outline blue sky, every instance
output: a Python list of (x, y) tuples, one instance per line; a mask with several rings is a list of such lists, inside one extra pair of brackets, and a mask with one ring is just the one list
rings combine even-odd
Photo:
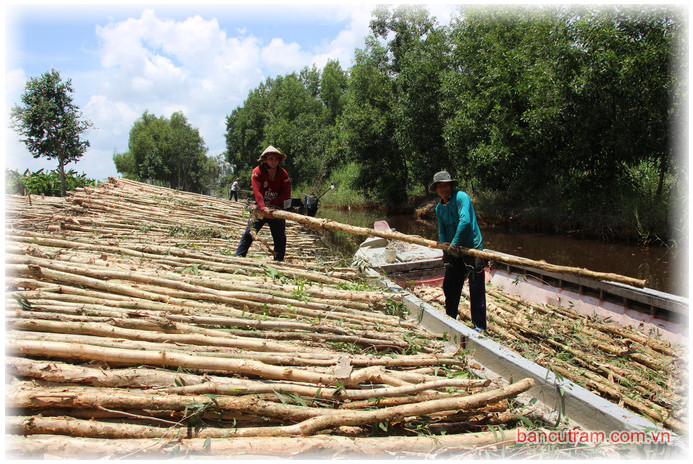
[[(267, 78), (292, 72), (314, 64), (320, 68), (330, 59), (337, 59), (344, 69), (350, 67), (355, 49), (363, 48), (374, 3), (343, 4), (326, 2), (311, 4), (284, 2), (263, 4), (205, 1), (203, 5), (169, 2), (107, 4), (50, 2), (34, 3), (30, 2), (7, 2), (4, 6), (5, 34), (5, 116), (9, 115), (10, 108), (19, 103), (27, 80), (56, 68), (64, 80), (72, 79), (75, 102), (94, 125), (85, 136), (92, 146), (79, 162), (67, 167), (100, 181), (118, 175), (112, 161), (113, 154), (127, 151), (128, 134), (133, 124), (145, 111), (168, 118), (174, 111), (182, 111), (192, 126), (199, 129), (212, 157), (224, 152), (225, 117), (242, 104), (248, 93)], [(21, 170), (56, 169), (57, 162), (33, 158), (6, 123), (4, 168)], [(442, 23), (447, 23), (457, 6), (429, 2), (428, 11)]]

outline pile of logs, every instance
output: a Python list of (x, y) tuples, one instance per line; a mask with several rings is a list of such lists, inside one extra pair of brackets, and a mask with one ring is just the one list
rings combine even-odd
[[(686, 347), (675, 346), (630, 327), (622, 326), (601, 318), (582, 315), (570, 308), (535, 304), (491, 287), (487, 287), (487, 303), (488, 335), (527, 358), (607, 399), (681, 435), (688, 435), (688, 368)], [(444, 296), (441, 288), (427, 286), (414, 289), (418, 297), (444, 311)], [(463, 298), (460, 308), (461, 319), (470, 320), (469, 300)]]
[(315, 234), (295, 224), (287, 224), (289, 248), (285, 262), (271, 261), (271, 246), (260, 233), (247, 258), (236, 257), (234, 252), (249, 216), (239, 203), (114, 178), (102, 186), (80, 190), (65, 199), (6, 196), (6, 451), (10, 457), (116, 457), (245, 455), (250, 456), (428, 456), (514, 443), (516, 428), (536, 418), (513, 400), (533, 386), (531, 379), (518, 379), (509, 385), (481, 378), (470, 360), (405, 317), (398, 294), (370, 289), (356, 272), (325, 253)]

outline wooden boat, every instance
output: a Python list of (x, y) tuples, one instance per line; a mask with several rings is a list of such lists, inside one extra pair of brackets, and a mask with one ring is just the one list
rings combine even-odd
[[(355, 261), (362, 262), (375, 269), (386, 273), (399, 285), (406, 288), (421, 285), (441, 286), (444, 276), (443, 257), (443, 250), (433, 249), (415, 244), (398, 241), (392, 241), (379, 237), (369, 237), (361, 244), (354, 257)], [(374, 230), (391, 230), (385, 221), (379, 221), (374, 224)]]
[(671, 342), (687, 344), (689, 303), (687, 298), (647, 288), (640, 288), (616, 282), (597, 281), (572, 275), (492, 262), (487, 270), (487, 282), (508, 292), (530, 301), (541, 304), (569, 306), (584, 315), (608, 318), (622, 325), (632, 325), (647, 333), (659, 336)]
[[(621, 325), (631, 325), (675, 343), (687, 343), (689, 302), (686, 298), (647, 288), (639, 288), (615, 282), (598, 281), (576, 276), (498, 262), (489, 262), (486, 274), (487, 283), (529, 301), (540, 304), (569, 306), (588, 316), (597, 315), (603, 318), (610, 318)], [(376, 237), (372, 237), (365, 240), (355, 254), (354, 259), (384, 273), (399, 286), (406, 288), (423, 285), (441, 286), (445, 271), (442, 256), (442, 250), (429, 248), (419, 245)], [(378, 221), (373, 227), (378, 230), (390, 230), (385, 221)]]

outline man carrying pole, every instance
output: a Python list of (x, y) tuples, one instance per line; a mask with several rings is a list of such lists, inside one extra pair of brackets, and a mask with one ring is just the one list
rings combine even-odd
[(465, 192), (456, 189), (457, 181), (452, 179), (447, 171), (436, 172), (429, 188), (440, 196), (440, 201), (436, 206), (439, 240), (442, 243), (451, 245), (448, 249), (443, 251), (443, 259), (446, 267), (443, 288), (447, 315), (456, 320), (464, 281), (468, 279), (469, 283), (471, 318), (476, 330), (482, 332), (486, 330), (485, 259), (467, 255), (461, 255), (455, 247), (483, 250), (483, 241), (470, 198)]

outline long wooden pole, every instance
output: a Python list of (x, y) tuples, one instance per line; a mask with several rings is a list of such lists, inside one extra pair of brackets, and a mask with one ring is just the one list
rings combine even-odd
[[(382, 231), (370, 228), (354, 226), (337, 222), (326, 218), (316, 218), (281, 210), (272, 210), (271, 215), (275, 218), (289, 220), (306, 225), (315, 230), (322, 230), (326, 229), (337, 230), (355, 235), (370, 236), (411, 243), (435, 249), (447, 250), (451, 249), (463, 254), (512, 265), (524, 266), (552, 272), (574, 275), (594, 280), (616, 282), (642, 288), (646, 285), (646, 281), (613, 273), (606, 273), (593, 271), (583, 268), (562, 266), (510, 255), (488, 250), (481, 250), (449, 245), (421, 237), (409, 235), (393, 231)], [(262, 215), (257, 209), (252, 209), (253, 214)]]
[[(7, 435), (5, 443), (7, 455), (16, 459), (41, 457), (85, 459), (109, 457), (122, 458), (197, 456), (217, 456), (221, 457), (238, 456), (242, 459), (258, 456), (265, 459), (280, 457), (294, 458), (328, 456), (339, 458), (381, 459), (404, 454), (425, 456), (430, 459), (438, 454), (483, 449), (516, 444), (519, 431), (526, 432), (524, 428), (510, 430), (429, 436), (385, 437), (348, 437), (329, 435), (318, 435), (310, 437), (257, 437), (210, 439), (180, 437), (173, 443), (166, 439), (157, 438), (123, 439), (103, 439), (49, 435)], [(180, 447), (171, 448), (174, 444)]]

